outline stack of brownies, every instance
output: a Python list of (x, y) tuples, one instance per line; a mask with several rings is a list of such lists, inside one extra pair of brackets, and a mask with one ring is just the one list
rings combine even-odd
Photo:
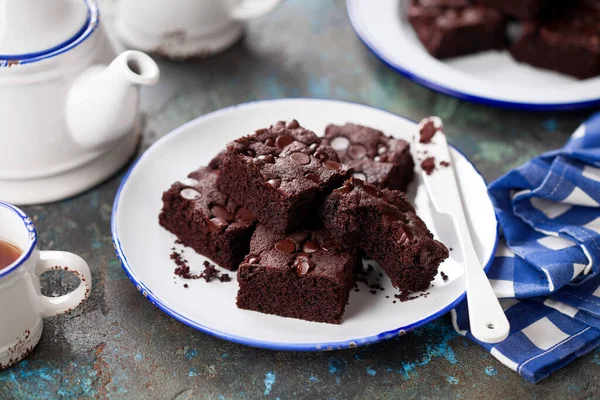
[(237, 306), (244, 309), (319, 322), (340, 323), (350, 291), (361, 267), (361, 256), (378, 261), (402, 296), (427, 289), (435, 276), (440, 263), (448, 257), (448, 249), (436, 240), (407, 200), (403, 192), (412, 179), (414, 166), (408, 142), (385, 136), (381, 131), (353, 124), (330, 125), (322, 138), (293, 120), (279, 123), (232, 142), (206, 166), (194, 171), (163, 194), (164, 207), (159, 217), (160, 224), (177, 236), (180, 241), (229, 270), (237, 270), (239, 286)]
[[(553, 70), (579, 78), (585, 79), (600, 75), (600, 1), (596, 0), (410, 0), (407, 12), (408, 18), (421, 42), (432, 55), (438, 58), (456, 57), (481, 51), (507, 48), (515, 59), (541, 68)], [(508, 31), (521, 31), (514, 37), (509, 37)], [(509, 25), (518, 29), (508, 29)]]

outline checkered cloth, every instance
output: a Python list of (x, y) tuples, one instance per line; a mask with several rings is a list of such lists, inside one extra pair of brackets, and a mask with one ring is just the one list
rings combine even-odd
[(504, 176), (490, 185), (489, 192), (504, 236), (488, 274), (492, 286), (504, 309), (511, 326), (509, 338), (493, 345), (479, 342), (470, 334), (466, 302), (461, 303), (452, 313), (455, 330), (480, 344), (502, 363), (520, 374), (534, 384), (600, 344), (600, 113), (593, 116), (577, 129), (563, 149), (543, 154)]

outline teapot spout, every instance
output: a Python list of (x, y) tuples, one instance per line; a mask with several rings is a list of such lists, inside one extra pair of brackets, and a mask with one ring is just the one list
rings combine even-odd
[(99, 65), (91, 66), (80, 74), (75, 80), (67, 96), (66, 111), (66, 122), (73, 139), (82, 147), (92, 150), (97, 150), (112, 144), (119, 139), (133, 130), (139, 112), (139, 94), (138, 87), (142, 85), (155, 85), (159, 79), (159, 69), (155, 62), (147, 55), (138, 51), (126, 51), (121, 54), (107, 67)]

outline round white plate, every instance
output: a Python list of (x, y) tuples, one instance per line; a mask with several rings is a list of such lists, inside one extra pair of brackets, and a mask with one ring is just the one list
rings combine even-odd
[(392, 68), (413, 80), (436, 91), (465, 100), (495, 106), (531, 110), (564, 110), (584, 108), (600, 104), (600, 77), (580, 81), (572, 77), (522, 64), (516, 62), (507, 51), (491, 51), (440, 61), (429, 55), (419, 41), (404, 13), (408, 0), (347, 0), (347, 8), (351, 23), (359, 37), (372, 52)]
[[(184, 125), (154, 144), (131, 169), (124, 179), (115, 199), (112, 220), (112, 233), (117, 252), (125, 270), (135, 285), (150, 301), (172, 317), (201, 331), (235, 342), (266, 348), (290, 350), (324, 350), (359, 346), (403, 334), (446, 313), (464, 297), (465, 285), (461, 254), (450, 220), (432, 210), (425, 188), (418, 176), (408, 191), (420, 215), (438, 238), (454, 250), (440, 268), (450, 277), (445, 283), (439, 275), (426, 295), (407, 302), (393, 302), (395, 291), (385, 275), (381, 282), (385, 289), (374, 295), (360, 282), (360, 292), (352, 291), (342, 324), (338, 325), (302, 321), (238, 309), (235, 304), (237, 285), (235, 277), (230, 283), (174, 280), (174, 263), (169, 258), (176, 237), (158, 225), (158, 215), (162, 206), (161, 195), (173, 182), (185, 178), (188, 173), (205, 164), (230, 141), (281, 120), (295, 118), (304, 126), (320, 134), (328, 124), (351, 122), (367, 125), (410, 141), (416, 128), (414, 122), (391, 113), (361, 105), (329, 100), (303, 99), (288, 99), (243, 104), (208, 114)], [(484, 180), (469, 161), (458, 150), (452, 149), (452, 160), (456, 169), (479, 256), (485, 266), (490, 262), (497, 243), (497, 223)], [(199, 273), (205, 258), (188, 249), (185, 253), (192, 269)], [(184, 283), (190, 284), (188, 289), (183, 288)]]

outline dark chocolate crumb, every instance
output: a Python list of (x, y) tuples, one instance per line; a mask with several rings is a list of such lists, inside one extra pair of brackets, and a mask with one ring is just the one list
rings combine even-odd
[(437, 131), (437, 130), (433, 121), (429, 120), (421, 127), (420, 134), (419, 142), (422, 143), (427, 144), (431, 142), (431, 140)]
[[(231, 281), (230, 275), (226, 274), (221, 275), (218, 269), (212, 264), (207, 261), (203, 261), (204, 269), (200, 274), (192, 274), (187, 260), (182, 257), (183, 250), (179, 253), (174, 251), (170, 254), (170, 258), (174, 261), (177, 266), (174, 271), (174, 274), (180, 278), (193, 280), (199, 279), (203, 279), (207, 282), (210, 282), (213, 278), (217, 278), (221, 282), (227, 282)], [(186, 283), (184, 287), (188, 287)]]
[(359, 288), (355, 288), (354, 290), (355, 292), (359, 292), (361, 290)]
[(206, 282), (210, 282), (213, 278), (218, 278), (219, 273), (215, 266), (209, 262), (204, 260), (203, 264), (205, 268), (204, 269), (200, 275), (200, 277), (204, 279)]
[(388, 294), (387, 296), (386, 294), (386, 298), (389, 298)]
[(453, 248), (451, 247), (449, 247), (449, 251), (453, 251)]
[(188, 288), (189, 287), (187, 283), (183, 285), (184, 288)]
[(441, 161), (440, 164), (443, 167), (447, 167), (451, 164), (449, 162), (445, 161)]
[(442, 271), (441, 270), (440, 274), (443, 280), (443, 281), (447, 281), (448, 280), (448, 276)]
[(421, 168), (428, 174), (426, 175), (431, 175), (433, 172), (435, 168), (435, 158), (433, 157), (429, 157), (427, 158), (421, 162)]
[(377, 295), (377, 291), (375, 290), (371, 290), (371, 292), (370, 290), (371, 294), (375, 295), (376, 293)]
[(394, 300), (393, 302), (395, 305), (396, 301), (396, 300)]

